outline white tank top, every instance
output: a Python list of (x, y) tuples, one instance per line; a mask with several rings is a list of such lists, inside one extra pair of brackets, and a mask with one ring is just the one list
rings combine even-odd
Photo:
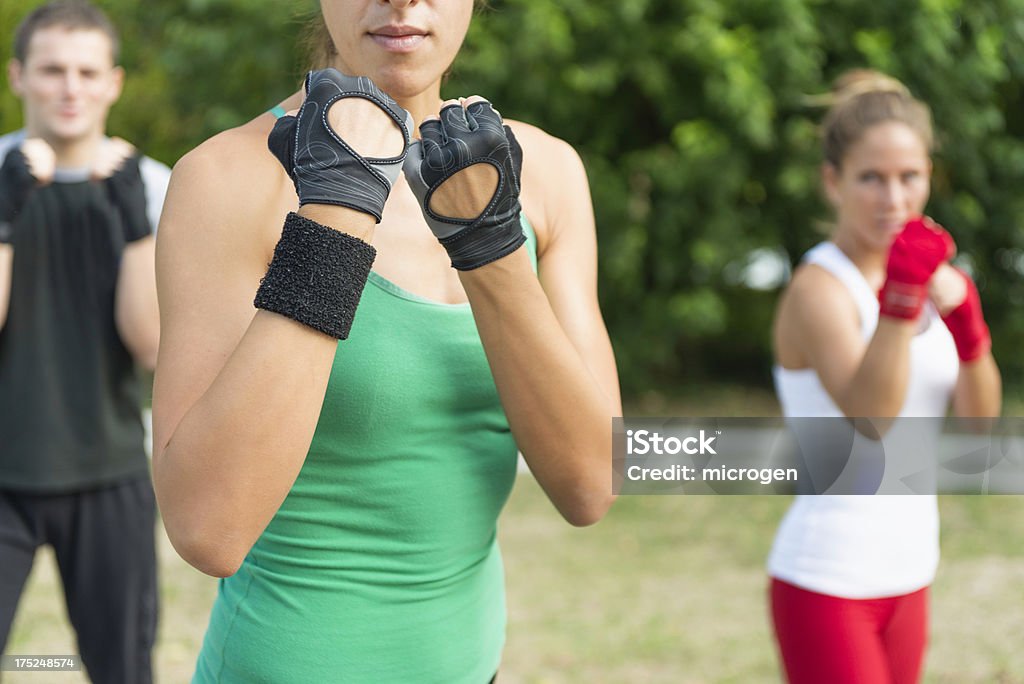
[[(875, 598), (908, 594), (932, 583), (939, 559), (937, 499), (934, 495), (853, 496), (799, 495), (780, 524), (768, 562), (769, 575), (809, 590), (851, 599)], [(922, 328), (911, 342), (909, 384), (900, 416), (946, 416), (959, 368), (954, 341), (930, 303), (922, 317)], [(862, 336), (866, 342), (873, 336), (879, 317), (878, 297), (851, 260), (832, 242), (824, 242), (811, 249), (802, 261), (824, 268), (844, 285), (856, 303), (860, 318)], [(791, 370), (775, 365), (774, 374), (776, 389), (785, 417), (840, 416), (844, 415), (828, 394), (814, 369)], [(917, 425), (913, 448), (922, 449), (920, 429)], [(891, 453), (889, 434), (885, 440), (887, 453)]]

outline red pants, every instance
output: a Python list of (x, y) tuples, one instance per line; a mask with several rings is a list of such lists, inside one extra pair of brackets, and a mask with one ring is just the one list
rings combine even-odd
[(773, 578), (770, 588), (772, 617), (783, 664), (790, 684), (913, 684), (919, 680), (927, 637), (928, 609), (928, 587), (900, 596), (863, 600), (847, 599), (809, 591)]

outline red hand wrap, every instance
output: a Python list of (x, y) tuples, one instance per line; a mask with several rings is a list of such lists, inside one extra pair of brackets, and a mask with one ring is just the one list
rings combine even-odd
[(965, 280), (967, 291), (966, 297), (962, 303), (942, 318), (952, 334), (960, 360), (964, 362), (974, 361), (988, 352), (991, 348), (991, 337), (989, 329), (984, 319), (979, 294), (974, 282), (968, 275), (959, 269), (955, 269)]
[(940, 226), (926, 216), (908, 222), (896, 237), (889, 251), (887, 265), (887, 278), (879, 294), (880, 315), (914, 321), (920, 314), (928, 295), (927, 284), (937, 267), (955, 253), (955, 245), (950, 235)]

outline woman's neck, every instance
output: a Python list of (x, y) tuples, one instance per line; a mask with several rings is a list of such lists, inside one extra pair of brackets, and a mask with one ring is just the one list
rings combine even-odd
[[(439, 114), (442, 102), (439, 88), (433, 90), (433, 88), (414, 96), (398, 99), (398, 104), (405, 109), (412, 115), (417, 127), (427, 116)], [(418, 131), (413, 131), (414, 137)]]
[(887, 252), (873, 249), (859, 241), (848, 232), (838, 231), (833, 237), (833, 241), (858, 269), (870, 284), (877, 279), (880, 286), (886, 270)]

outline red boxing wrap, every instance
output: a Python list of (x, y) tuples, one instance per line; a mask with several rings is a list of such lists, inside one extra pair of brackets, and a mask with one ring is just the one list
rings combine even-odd
[(991, 337), (989, 329), (984, 319), (979, 294), (974, 282), (968, 275), (959, 269), (954, 269), (964, 278), (967, 291), (963, 302), (942, 318), (952, 335), (961, 362), (971, 362), (986, 354), (991, 348)]
[(926, 216), (908, 221), (893, 242), (888, 255), (886, 280), (879, 293), (880, 315), (915, 321), (920, 314), (928, 297), (927, 284), (937, 267), (955, 254), (955, 245), (950, 235), (940, 226)]

